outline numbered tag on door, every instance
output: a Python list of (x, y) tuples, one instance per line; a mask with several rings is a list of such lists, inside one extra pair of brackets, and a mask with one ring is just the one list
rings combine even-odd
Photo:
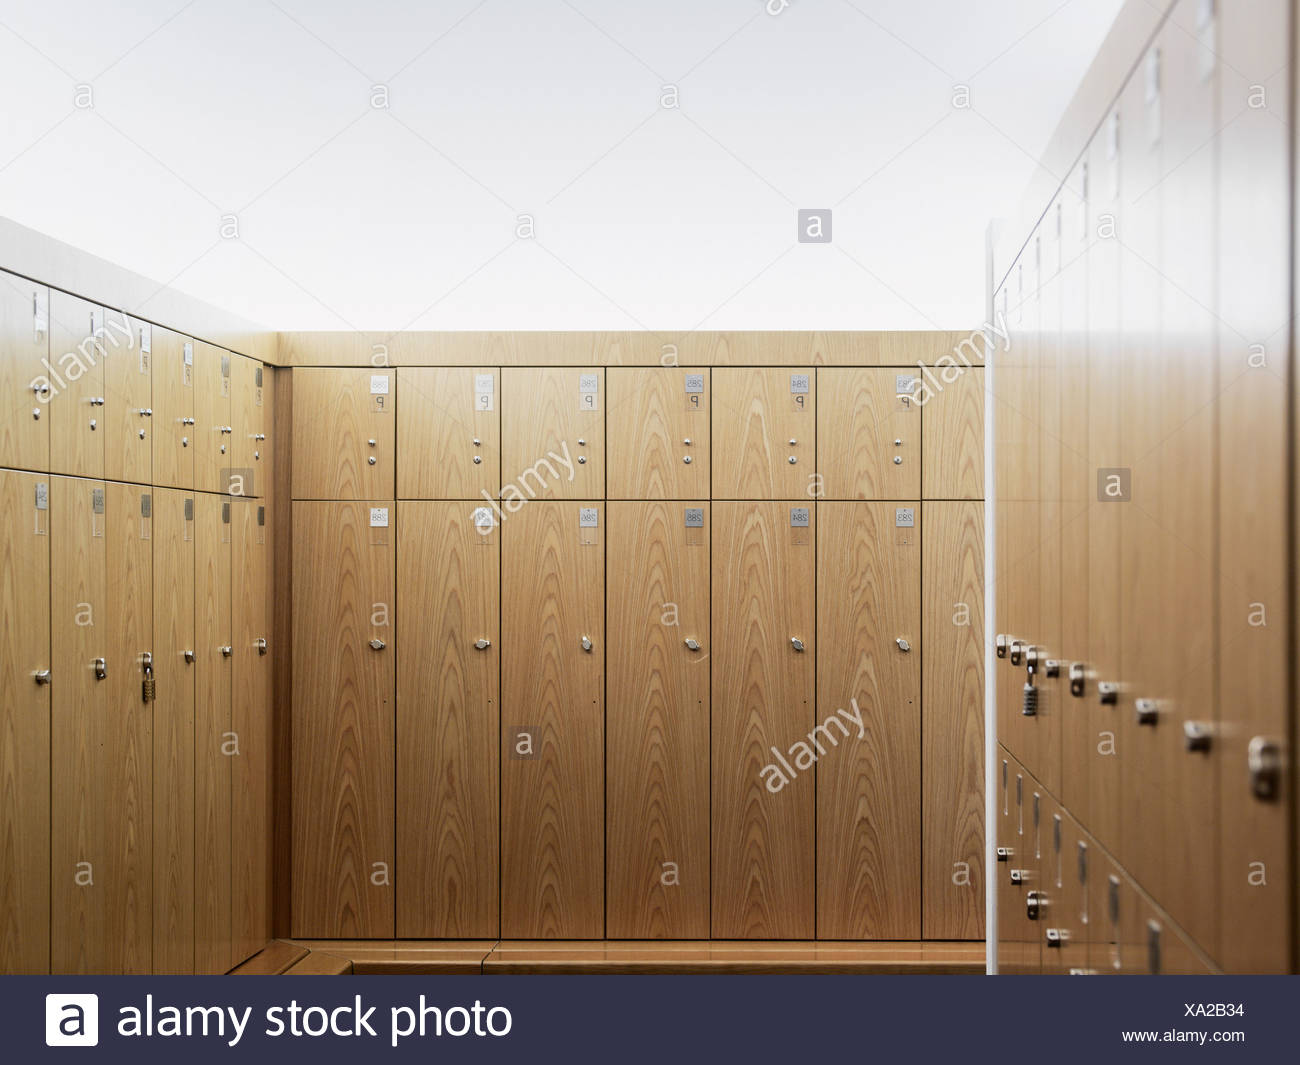
[(706, 542), (704, 511), (703, 507), (686, 507), (684, 509), (685, 545), (695, 547), (704, 546)]
[(581, 546), (596, 546), (600, 544), (599, 514), (598, 507), (580, 507), (579, 512), (579, 541)]
[(184, 387), (191, 387), (193, 374), (193, 344), (190, 342), (185, 342), (183, 350), (183, 363), (182, 382)]
[(226, 398), (230, 397), (231, 382), (230, 378), (231, 370), (230, 355), (221, 355), (221, 397)]
[(689, 412), (701, 412), (705, 409), (704, 382), (704, 373), (686, 373), (684, 377), (685, 409)]
[(49, 486), (48, 482), (38, 482), (35, 486), (34, 517), (34, 534), (40, 536), (47, 535), (48, 530)]
[(599, 374), (580, 374), (579, 379), (579, 408), (583, 411), (595, 411), (599, 410), (598, 388), (599, 384)]
[(105, 489), (92, 489), (91, 493), (92, 499), (92, 527), (91, 534), (93, 538), (104, 538), (105, 512)]
[(264, 368), (261, 364), (255, 367), (255, 391), (254, 395), (255, 401), (255, 405), (259, 407), (263, 406)]
[(224, 544), (230, 544), (232, 540), (232, 519), (231, 502), (223, 502), (221, 516), (222, 525), (221, 542)]
[(142, 493), (140, 499), (140, 540), (151, 540), (152, 522), (152, 494)]
[(387, 413), (390, 408), (390, 390), (391, 384), (389, 374), (372, 374), (369, 381), (370, 409), (372, 413)]
[(914, 409), (914, 399), (917, 382), (916, 376), (908, 374), (897, 374), (895, 381), (895, 390), (898, 409), (902, 411), (909, 411)]
[(373, 546), (387, 546), (390, 523), (390, 512), (388, 507), (370, 507), (369, 512), (369, 543)]
[(474, 410), (481, 412), (491, 412), (494, 408), (494, 374), (489, 373), (485, 374), (475, 374), (475, 385)]
[(194, 522), (194, 502), (193, 498), (186, 498), (183, 503), (183, 540), (186, 542), (192, 542), (194, 538), (193, 528)]
[(794, 546), (807, 546), (811, 541), (811, 507), (792, 507), (789, 511), (790, 543)]
[(491, 545), (493, 541), (493, 531), (496, 524), (496, 515), (491, 507), (482, 506), (474, 509), (472, 513), (472, 520), (477, 536), (477, 543), (486, 546)]
[(139, 330), (139, 373), (148, 374), (150, 370), (152, 347), (152, 326), (148, 323), (140, 323)]
[(256, 543), (259, 545), (265, 545), (266, 510), (266, 506), (257, 506)]
[(790, 374), (790, 391), (792, 407), (795, 412), (804, 412), (809, 410), (810, 394), (810, 374)]
[(895, 511), (895, 543), (899, 546), (909, 546), (914, 543), (915, 531), (915, 507), (897, 507)]

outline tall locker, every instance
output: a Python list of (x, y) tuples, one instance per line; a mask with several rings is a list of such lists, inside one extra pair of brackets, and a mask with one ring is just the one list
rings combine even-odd
[(489, 509), (470, 502), (399, 502), (397, 573), (404, 648), (397, 664), (396, 711), (396, 788), (401, 798), (396, 810), (397, 936), (416, 938), (495, 938), (499, 933), (499, 812), (500, 528)]
[(263, 399), (265, 370), (261, 362), (235, 353), (231, 358), (231, 432), (230, 464), (232, 471), (227, 490), (232, 494), (264, 498), (268, 486), (262, 479), (271, 477), (269, 467), (263, 459), (267, 429)]
[(50, 541), (49, 512), (51, 483), (47, 476), (0, 470), (0, 593), (0, 616), (9, 619), (0, 642), (0, 825), (0, 971), (14, 975), (50, 972), (50, 744), (51, 712)]
[(298, 545), (293, 561), (293, 870), (292, 907), (294, 936), (390, 938), (394, 935), (394, 863), (395, 619), (394, 510), (391, 502), (294, 502), (293, 521)]
[(159, 486), (190, 490), (194, 487), (196, 445), (195, 368), (195, 342), (170, 330), (154, 327), (151, 338), (153, 375), (152, 454), (153, 483)]
[(195, 782), (195, 508), (192, 494), (157, 488), (153, 490), (154, 637), (152, 666), (155, 683), (153, 746), (154, 788), (153, 817), (154, 857), (153, 970), (158, 973), (193, 974), (195, 958), (194, 878)]
[[(604, 637), (605, 513), (599, 504), (564, 501), (536, 501), (507, 516), (502, 527), (502, 754), (501, 769), (502, 896), (501, 935), (506, 938), (601, 938), (604, 933), (604, 794), (605, 790)], [(507, 372), (507, 396), (514, 394)]]
[(50, 467), (50, 424), (48, 407), (52, 394), (49, 358), (50, 329), (49, 289), (0, 270), (0, 466), (47, 472)]
[(608, 674), (606, 934), (611, 938), (709, 938), (709, 782), (710, 566), (709, 507), (708, 503), (625, 502), (608, 503)]
[(816, 414), (817, 436), (823, 443), (823, 451), (816, 466), (823, 479), (821, 497), (831, 500), (919, 498), (921, 485), (921, 409), (916, 402), (917, 375), (892, 369), (820, 368), (815, 371), (819, 398)]
[(700, 369), (611, 367), (608, 371), (609, 392), (608, 495), (610, 499), (701, 499), (710, 496), (710, 442), (709, 371)]
[(195, 969), (199, 974), (224, 973), (234, 964), (231, 940), (232, 896), (232, 768), (236, 739), (232, 731), (232, 502), (215, 495), (199, 493), (194, 498), (196, 645), (195, 677), (196, 687), (194, 768), (195, 778)]
[(153, 420), (152, 397), (152, 324), (128, 316), (119, 311), (105, 311), (104, 397), (104, 475), (106, 479), (148, 485), (152, 480), (152, 448)]
[[(985, 372), (984, 367), (974, 366), (970, 368), (936, 367), (931, 371), (942, 390), (927, 395), (927, 388), (919, 389), (918, 399), (924, 399), (920, 414), (922, 423), (921, 448), (922, 469), (921, 494), (924, 499), (981, 499), (984, 495), (984, 450)], [(994, 340), (1000, 348), (1002, 340)]]
[(194, 486), (199, 492), (227, 492), (227, 478), (231, 469), (230, 450), (233, 435), (231, 397), (231, 353), (198, 340), (193, 343), (193, 398), (196, 423), (193, 427), (194, 469)]
[(984, 608), (984, 519), (982, 502), (927, 501), (922, 504), (922, 691), (921, 725), (922, 739), (920, 808), (924, 813), (922, 877), (922, 931), (926, 939), (980, 939), (984, 934)]
[(788, 502), (714, 502), (714, 542), (729, 549), (715, 551), (712, 558), (713, 666), (711, 682), (712, 934), (715, 939), (795, 939), (815, 936), (814, 878), (815, 789), (810, 735), (814, 727), (815, 525), (812, 507)]
[(104, 474), (104, 442), (106, 419), (106, 402), (104, 367), (105, 342), (105, 316), (103, 308), (57, 290), (50, 290), (50, 361), (54, 369), (51, 397), (48, 408), (50, 423), (50, 467), (52, 472), (100, 479)]
[(825, 502), (817, 505), (817, 725), (804, 742), (815, 756), (817, 804), (817, 935), (829, 939), (919, 939), (921, 935), (921, 893), (916, 889), (921, 870), (921, 538), (923, 531), (919, 506), (873, 502)]
[(395, 491), (395, 440), (396, 376), (393, 370), (377, 371), (350, 369), (300, 368), (292, 371), (292, 482), (294, 499), (392, 499)]
[(713, 495), (715, 499), (783, 499), (811, 501), (816, 494), (816, 380), (811, 368), (775, 368), (763, 369), (719, 368), (712, 370), (714, 401), (712, 444)]
[(533, 498), (580, 500), (605, 496), (605, 372), (602, 368), (540, 368), (507, 368), (502, 371), (502, 499), (507, 511)]
[(402, 458), (397, 470), (397, 497), (420, 499), (493, 499), (499, 494), (501, 481), (500, 404), (500, 371), (494, 368), (434, 368), (414, 367), (397, 370), (402, 400), (396, 415), (397, 450)]
[(237, 747), (232, 757), (232, 840), (238, 843), (232, 847), (232, 917), (233, 959), (236, 964), (262, 948), (271, 937), (271, 765), (272, 761), (271, 664), (270, 623), (268, 509), (261, 500), (232, 499), (232, 730)]

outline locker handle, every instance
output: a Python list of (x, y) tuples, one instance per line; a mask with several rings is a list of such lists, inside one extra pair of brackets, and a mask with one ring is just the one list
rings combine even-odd
[(107, 674), (106, 661), (103, 657), (93, 659), (94, 676), (99, 680), (105, 679)]
[(382, 650), (386, 647), (386, 643), (382, 639), (374, 638), (369, 641), (370, 648), (377, 651)]
[(1083, 696), (1085, 691), (1085, 665), (1081, 662), (1073, 662), (1069, 667), (1069, 683), (1071, 695), (1077, 698)]
[(195, 660), (195, 652), (192, 650), (185, 650), (183, 653), (183, 658), (186, 664), (193, 664)]
[(997, 634), (995, 638), (995, 650), (997, 658), (1006, 658), (1008, 647), (1008, 637), (1004, 634)]
[(141, 417), (151, 417), (153, 413), (151, 408), (141, 408), (138, 412)]
[(221, 655), (226, 658), (232, 657), (233, 652), (233, 647), (230, 645), (224, 645), (219, 648)]
[(901, 652), (906, 653), (911, 650), (910, 643), (905, 638), (897, 637), (895, 642)]
[(253, 642), (258, 652), (259, 656), (265, 656), (267, 653), (267, 642), (266, 638), (258, 638)]
[(222, 435), (229, 435), (233, 433), (233, 428), (230, 426), (220, 426), (220, 431)]
[(1282, 766), (1282, 750), (1280, 744), (1263, 736), (1256, 736), (1249, 741), (1247, 756), (1252, 795), (1258, 800), (1269, 801), (1276, 799), (1280, 790)]
[(1118, 701), (1118, 684), (1113, 682), (1099, 682), (1097, 686), (1099, 701), (1100, 705), (1116, 705)]
[(1137, 725), (1154, 726), (1158, 723), (1159, 714), (1157, 701), (1149, 698), (1140, 698), (1135, 701), (1135, 717)]
[(688, 638), (684, 641), (686, 647), (691, 651), (695, 652), (700, 650), (700, 645), (698, 641), (693, 638)]
[(1211, 747), (1211, 727), (1208, 723), (1195, 721), (1184, 721), (1184, 731), (1185, 747), (1188, 752), (1208, 752)]
[(581, 640), (581, 645), (584, 652), (591, 653), (593, 647), (593, 643), (590, 637), (586, 635), (584, 635)]
[(791, 637), (791, 645), (796, 652), (802, 652), (805, 650), (805, 646), (802, 640), (796, 637)]
[(48, 685), (51, 681), (51, 671), (47, 669), (36, 671), (34, 675), (36, 685)]
[(480, 638), (475, 641), (474, 647), (478, 650), (487, 650), (491, 645), (491, 641), (485, 638)]
[(188, 417), (180, 419), (181, 425), (191, 426), (196, 424), (196, 418)]

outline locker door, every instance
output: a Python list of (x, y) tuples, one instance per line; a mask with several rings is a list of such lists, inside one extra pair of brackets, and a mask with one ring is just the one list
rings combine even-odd
[(292, 371), (293, 432), (292, 467), (293, 496), (302, 499), (390, 499), (394, 494), (396, 372), (347, 369), (302, 368)]
[(55, 371), (49, 408), (50, 428), (50, 463), (52, 471), (76, 476), (98, 478), (104, 474), (105, 384), (104, 366), (105, 338), (104, 310), (98, 306), (56, 290), (50, 290), (50, 361)]
[(1080, 830), (1067, 811), (1048, 798), (1045, 819), (1046, 834), (1041, 885), (1046, 894), (1046, 906), (1040, 905), (1039, 927), (1042, 957), (1042, 969), (1045, 974), (1064, 975), (1087, 966), (1087, 900), (1085, 896), (1087, 852)]
[(983, 711), (984, 671), (984, 613), (983, 609), (984, 521), (982, 502), (923, 502), (923, 549), (921, 587), (924, 591), (922, 626), (922, 784), (921, 808), (925, 815), (922, 883), (923, 935), (931, 939), (978, 939), (984, 936), (984, 734)]
[(1098, 852), (1091, 878), (1089, 909), (1092, 934), (1089, 955), (1089, 967), (1092, 972), (1104, 975), (1132, 975), (1146, 972), (1147, 944), (1143, 929), (1140, 896), (1132, 881), (1108, 854)]
[(471, 502), (400, 502), (398, 580), (404, 645), (397, 672), (397, 788), (402, 800), (397, 807), (397, 936), (418, 938), (495, 938), (499, 933), (499, 805), (500, 527), (475, 520), (478, 509)]
[(534, 499), (593, 499), (605, 496), (604, 398), (605, 370), (596, 368), (507, 368), (502, 371), (502, 497), (504, 501)]
[(46, 361), (49, 357), (49, 289), (0, 270), (0, 466), (42, 471), (48, 470), (50, 459), (48, 404), (51, 398), (52, 381)]
[(815, 935), (814, 878), (815, 787), (809, 737), (814, 725), (814, 512), (783, 502), (714, 503), (714, 542), (727, 547), (712, 554), (713, 661), (712, 686), (712, 934), (714, 938), (809, 939)]
[(500, 490), (500, 372), (494, 368), (457, 368), (406, 368), (396, 371), (403, 399), (397, 414), (397, 448), (401, 457), (397, 489), (399, 498), (450, 499), (496, 498)]
[(818, 503), (817, 596), (817, 735), (807, 739), (816, 757), (817, 827), (817, 935), (827, 939), (919, 939), (921, 935), (921, 893), (916, 889), (921, 870), (921, 731), (920, 668), (921, 522), (917, 504), (847, 503)]
[(107, 479), (147, 485), (152, 481), (153, 402), (152, 397), (152, 325), (109, 309), (106, 314), (106, 355), (104, 361), (105, 404), (103, 414), (104, 475)]
[(261, 949), (271, 937), (271, 790), (272, 728), (270, 700), (272, 649), (270, 642), (268, 508), (259, 500), (234, 500), (232, 508), (232, 646), (232, 729), (239, 745), (232, 759), (232, 840), (237, 840), (232, 859), (232, 931), (235, 964)]
[(51, 694), (49, 477), (0, 470), (0, 542), (6, 546), (0, 557), (0, 617), (3, 621), (3, 636), (0, 640), (0, 726), (4, 755), (0, 763), (0, 911), (6, 916), (0, 927), (0, 971), (12, 975), (50, 972), (50, 748)]
[(1038, 890), (1038, 863), (1034, 820), (1034, 782), (1016, 760), (1002, 753), (1001, 760), (1006, 783), (1002, 793), (1003, 831), (999, 838), (1005, 839), (1006, 861), (999, 861), (999, 878), (997, 894), (999, 973), (1014, 975), (1037, 972), (1039, 959), (1037, 928), (1028, 919), (1029, 892)]
[[(922, 497), (929, 499), (979, 499), (984, 497), (984, 442), (985, 370), (977, 365), (948, 380), (956, 372), (951, 368), (934, 370), (943, 390), (925, 397), (921, 410), (922, 434)], [(916, 455), (902, 457), (915, 463)]]
[(1008, 753), (999, 746), (996, 761), (997, 768), (996, 801), (997, 830), (996, 835), (995, 899), (997, 908), (997, 932), (996, 955), (999, 975), (1015, 974), (1020, 966), (1013, 932), (1016, 908), (1023, 905), (1023, 889), (1020, 882), (1020, 861), (1023, 851), (1019, 830), (1020, 805), (1018, 801), (1017, 782), (1019, 778), (1019, 767)]
[(818, 389), (817, 430), (824, 447), (817, 466), (824, 479), (822, 498), (834, 500), (869, 499), (919, 499), (921, 475), (921, 410), (914, 398), (917, 376), (892, 369), (820, 368), (815, 371)]
[(1042, 970), (1042, 932), (1044, 912), (1043, 901), (1048, 894), (1045, 854), (1048, 839), (1047, 814), (1047, 797), (1040, 784), (1026, 770), (1022, 770), (1022, 778), (1019, 782), (1022, 803), (1021, 868), (1022, 874), (1023, 906), (1015, 916), (1018, 930), (1015, 936), (1020, 948), (1022, 971), (1028, 974), (1039, 974)]
[(262, 483), (263, 476), (270, 477), (270, 469), (262, 459), (267, 426), (264, 415), (263, 390), (265, 368), (259, 361), (235, 353), (231, 358), (231, 410), (232, 440), (230, 464), (239, 480), (231, 482), (241, 491), (231, 493), (264, 498), (267, 486)]
[(231, 441), (233, 435), (231, 397), (231, 356), (229, 352), (202, 342), (194, 342), (194, 402), (196, 423), (193, 427), (194, 483), (196, 490), (207, 492), (225, 492), (228, 488), (226, 479), (231, 468)]
[(394, 514), (391, 502), (321, 502), (295, 502), (294, 526), (298, 544), (310, 546), (293, 554), (293, 933), (297, 936), (391, 938), (394, 934), (394, 739), (395, 735)]
[(1160, 910), (1146, 898), (1141, 898), (1139, 903), (1144, 945), (1142, 972), (1154, 975), (1212, 975), (1216, 970), (1179, 928)]
[(196, 431), (194, 366), (195, 342), (169, 330), (154, 326), (151, 338), (153, 373), (152, 458), (153, 479), (156, 485), (189, 490), (194, 487)]
[[(51, 971), (57, 973), (106, 973), (117, 969), (108, 941), (109, 895), (112, 889), (111, 815), (104, 784), (114, 767), (107, 764), (102, 752), (110, 705), (107, 670), (122, 664), (109, 661), (112, 620), (107, 597), (106, 503), (103, 483), (57, 478), (50, 483), (52, 677), (51, 762), (52, 780), (60, 782), (51, 792), (51, 913), (60, 916), (50, 924)], [(103, 660), (103, 679), (97, 678), (96, 660)]]
[(608, 505), (609, 645), (608, 771), (606, 833), (609, 843), (606, 898), (607, 934), (612, 938), (709, 938), (709, 659), (710, 651), (708, 503), (612, 502)]
[(195, 699), (195, 512), (192, 494), (156, 488), (153, 494), (154, 637), (153, 666), (155, 681), (153, 768), (154, 908), (153, 965), (157, 973), (193, 974), (194, 962)]
[(233, 648), (231, 586), (232, 548), (231, 502), (216, 495), (195, 495), (195, 554), (196, 654), (195, 671), (196, 693), (195, 728), (195, 969), (199, 974), (224, 973), (233, 966), (231, 932), (232, 844), (231, 823), (233, 738), (231, 713)]
[(612, 368), (608, 371), (609, 393), (609, 497), (623, 499), (702, 499), (710, 495), (710, 450), (709, 371), (672, 368)]
[(713, 370), (714, 404), (713, 449), (712, 463), (715, 499), (776, 499), (811, 500), (816, 483), (815, 416), (815, 376), (811, 369), (784, 368), (762, 369), (721, 368)]
[[(501, 935), (507, 938), (601, 938), (604, 933), (604, 544), (603, 507), (566, 501), (529, 503), (503, 524), (502, 739), (502, 896)], [(506, 371), (507, 398), (519, 386)]]

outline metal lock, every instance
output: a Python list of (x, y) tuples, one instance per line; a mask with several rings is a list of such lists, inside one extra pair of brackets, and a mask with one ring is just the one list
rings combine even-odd
[(233, 646), (229, 645), (224, 645), (218, 648), (223, 658), (230, 658), (233, 654)]
[(591, 653), (593, 649), (593, 642), (589, 636), (583, 635), (581, 639), (581, 646), (584, 652)]
[(792, 455), (788, 457), (788, 462), (792, 465), (797, 463), (797, 456)]
[(1135, 701), (1135, 719), (1137, 724), (1143, 726), (1155, 726), (1158, 722), (1159, 715), (1158, 704), (1156, 700), (1147, 698), (1140, 698)]
[(1112, 682), (1098, 682), (1097, 687), (1099, 702), (1102, 705), (1116, 705), (1118, 701), (1119, 684)]
[(474, 646), (475, 650), (485, 650), (491, 645), (489, 640), (485, 638), (480, 638), (475, 641)]
[(1013, 852), (1011, 848), (1007, 847), (998, 847), (996, 850), (996, 860), (1000, 863), (1004, 863), (1008, 861)]
[(683, 458), (683, 462), (686, 464), (691, 464), (693, 458), (689, 455), (685, 455)]
[(1066, 929), (1049, 928), (1045, 930), (1046, 947), (1060, 949), (1068, 940), (1068, 933)]
[(95, 677), (98, 681), (105, 679), (107, 674), (106, 665), (106, 660), (101, 657), (93, 660), (93, 668)]
[(1027, 872), (1022, 869), (1013, 869), (1009, 870), (1009, 879), (1011, 884), (1016, 885), (1020, 885), (1027, 881)]
[(34, 675), (35, 682), (38, 686), (51, 684), (51, 671), (47, 669), (36, 671)]
[(1280, 744), (1262, 736), (1256, 736), (1249, 741), (1247, 756), (1252, 795), (1258, 800), (1271, 801), (1277, 798), (1280, 791), (1282, 768), (1282, 750)]
[(895, 640), (896, 645), (901, 652), (906, 653), (911, 650), (910, 644), (904, 637), (897, 637)]
[(587, 460), (585, 455), (580, 455), (577, 460), (579, 464), (586, 464)]
[(1037, 717), (1039, 702), (1039, 689), (1033, 686), (1032, 678), (1024, 683), (1022, 694), (1022, 717)]
[(1194, 721), (1185, 721), (1184, 730), (1185, 749), (1189, 752), (1207, 753), (1211, 748), (1212, 742), (1212, 731), (1209, 723)]
[(1009, 646), (1009, 660), (1013, 666), (1019, 667), (1023, 663), (1026, 646), (1023, 640), (1017, 639), (1013, 639)]
[(1008, 639), (1006, 635), (1000, 633), (995, 636), (995, 652), (997, 658), (1006, 658), (1008, 649)]
[(693, 638), (686, 638), (684, 642), (687, 649), (693, 652), (696, 652), (700, 650), (700, 645), (698, 641)]
[(155, 700), (156, 692), (152, 655), (150, 652), (144, 652), (141, 657), (143, 674), (142, 687), (142, 702), (146, 704)]
[(803, 641), (796, 637), (791, 637), (791, 645), (796, 652), (803, 652), (805, 648)]
[(1085, 667), (1082, 662), (1073, 662), (1069, 667), (1068, 675), (1070, 692), (1072, 696), (1078, 698), (1084, 695), (1086, 682)]
[(254, 645), (260, 657), (267, 655), (268, 646), (266, 638), (258, 638), (254, 641)]
[(1030, 889), (1026, 895), (1026, 917), (1032, 921), (1038, 921), (1042, 912), (1046, 909), (1046, 899), (1043, 892)]
[(369, 641), (369, 647), (372, 649), (377, 651), (382, 650), (386, 647), (386, 642), (378, 638), (374, 638)]
[(903, 460), (901, 456), (895, 456), (893, 459), (894, 464), (898, 465), (902, 464)]
[(186, 664), (193, 664), (195, 660), (195, 652), (192, 650), (185, 650), (183, 653), (183, 659)]

